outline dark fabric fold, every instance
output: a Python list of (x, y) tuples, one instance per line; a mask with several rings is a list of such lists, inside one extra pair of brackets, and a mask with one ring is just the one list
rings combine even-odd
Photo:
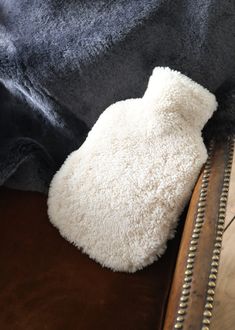
[[(235, 2), (218, 0), (181, 0), (177, 1), (159, 0), (141, 1), (127, 0), (97, 1), (71, 0), (67, 1), (55, 0), (0, 0), (0, 169), (0, 182), (21, 189), (46, 191), (51, 177), (71, 151), (79, 147), (103, 110), (112, 103), (122, 99), (142, 96), (152, 69), (156, 66), (167, 66), (181, 71), (216, 94), (220, 108), (205, 128), (204, 135), (207, 141), (211, 136), (221, 137), (234, 132), (235, 114), (234, 104), (235, 40), (234, 32), (235, 18)], [(24, 145), (25, 141), (30, 141), (31, 148), (26, 158), (20, 144)], [(11, 156), (11, 165), (8, 156), (13, 145), (18, 146), (18, 150), (14, 149), (15, 158)]]

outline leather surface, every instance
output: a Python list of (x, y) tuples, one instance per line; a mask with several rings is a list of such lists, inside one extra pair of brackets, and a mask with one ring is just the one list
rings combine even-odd
[(161, 328), (163, 321), (180, 238), (180, 229), (175, 239), (169, 242), (167, 251), (162, 258), (151, 266), (134, 274), (115, 273), (100, 266), (63, 239), (58, 232), (49, 222), (47, 215), (46, 197), (38, 193), (16, 191), (0, 188), (0, 218), (1, 228), (0, 251), (0, 329), (5, 330), (28, 330), (39, 330), (46, 329), (50, 330), (91, 329), (144, 329), (148, 330)]
[(213, 312), (213, 303), (221, 249), (224, 224), (226, 213), (230, 212), (231, 204), (226, 207), (227, 195), (229, 191), (230, 171), (233, 152), (233, 139), (228, 139), (227, 141), (219, 143), (213, 143), (212, 152), (206, 167), (202, 172), (198, 180), (193, 192), (185, 222), (180, 248), (178, 254), (172, 286), (169, 297), (164, 330), (171, 330), (175, 328), (182, 329), (209, 329), (210, 319)]

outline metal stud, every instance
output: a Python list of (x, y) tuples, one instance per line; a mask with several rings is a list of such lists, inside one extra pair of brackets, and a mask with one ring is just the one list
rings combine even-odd
[(176, 319), (177, 321), (182, 322), (184, 320), (184, 316), (178, 316)]
[(207, 189), (201, 189), (200, 194), (200, 198), (203, 197), (207, 197)]
[(209, 281), (208, 286), (211, 287), (215, 288), (216, 285), (214, 281)]
[(178, 322), (174, 325), (175, 330), (176, 329), (179, 329), (183, 327), (182, 323)]
[(227, 195), (226, 190), (225, 192), (223, 188), (221, 195), (221, 198), (226, 198), (227, 200)]
[(205, 308), (209, 309), (213, 309), (213, 305), (210, 303), (206, 303)]
[(206, 318), (204, 318), (202, 322), (205, 324), (209, 325), (210, 323), (210, 319)]
[(182, 292), (183, 295), (188, 295), (190, 292), (190, 290), (186, 289), (185, 288)]
[(211, 273), (217, 273), (218, 272), (217, 268), (213, 267), (211, 270)]
[(191, 287), (191, 284), (189, 283), (184, 283), (183, 286), (184, 289), (187, 289)]
[(215, 291), (212, 289), (208, 289), (207, 293), (210, 295), (214, 295)]
[(203, 189), (202, 187), (200, 194), (200, 196), (207, 196), (207, 189)]
[(215, 301), (214, 300), (212, 296), (207, 296), (207, 299), (206, 297), (207, 301), (211, 302)]
[(207, 197), (206, 194), (200, 194), (200, 196), (199, 200), (204, 203), (206, 203), (207, 198), (205, 197)]
[(180, 302), (179, 307), (184, 308), (188, 307), (187, 306), (187, 302)]
[(197, 209), (197, 214), (202, 213), (206, 212), (205, 211), (205, 206), (206, 204), (204, 200), (203, 202), (201, 198), (200, 197), (198, 202)]
[(200, 214), (198, 214), (196, 220), (197, 223), (202, 222), (204, 222), (204, 213)]
[(222, 196), (221, 194), (220, 200), (221, 202), (225, 202), (226, 204), (227, 200), (227, 197), (226, 196)]
[(219, 213), (219, 217), (218, 222), (222, 224), (224, 223), (225, 219), (226, 211), (224, 210), (220, 210)]
[(227, 197), (223, 196), (224, 197), (220, 196), (220, 209), (225, 208), (226, 208), (226, 205)]
[(204, 311), (203, 315), (207, 317), (211, 317), (212, 315), (213, 314), (209, 311)]
[(196, 253), (194, 252), (190, 252), (188, 255), (190, 258), (195, 257)]
[(181, 296), (180, 299), (180, 301), (186, 302), (188, 299), (189, 298), (185, 296)]

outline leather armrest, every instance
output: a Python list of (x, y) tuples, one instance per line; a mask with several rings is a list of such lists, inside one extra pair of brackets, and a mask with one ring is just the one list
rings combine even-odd
[(230, 176), (232, 164), (234, 144), (233, 138), (229, 138), (225, 143), (218, 143), (212, 142), (210, 147), (208, 160), (202, 171), (194, 190), (189, 207), (177, 260), (174, 276), (169, 297), (167, 311), (165, 319), (164, 329), (199, 329), (208, 330), (213, 310), (213, 303), (219, 262), (226, 210), (226, 205), (228, 196)]

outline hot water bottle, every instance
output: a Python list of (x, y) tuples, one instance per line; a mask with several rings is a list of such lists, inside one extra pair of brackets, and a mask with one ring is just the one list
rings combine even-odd
[(179, 217), (188, 201), (201, 168), (207, 158), (207, 151), (202, 139), (201, 130), (218, 106), (215, 97), (209, 91), (179, 72), (167, 68), (157, 67), (150, 78), (146, 91), (142, 98), (117, 102), (106, 109), (93, 127), (83, 145), (77, 150), (70, 154), (51, 182), (48, 201), (48, 214), (53, 225), (58, 228), (62, 236), (102, 265), (117, 271), (134, 272), (155, 261), (166, 249), (167, 240), (173, 237)]

